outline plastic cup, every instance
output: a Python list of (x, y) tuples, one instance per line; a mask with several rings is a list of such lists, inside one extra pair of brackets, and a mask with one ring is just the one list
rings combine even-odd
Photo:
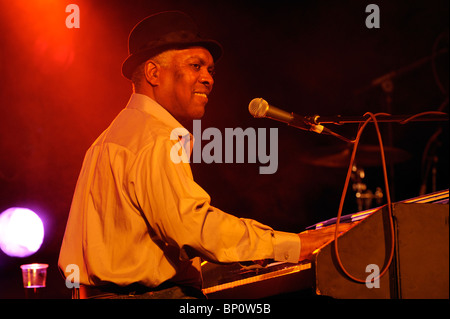
[(22, 272), (23, 284), (24, 288), (42, 288), (46, 286), (46, 281), (48, 264), (32, 263), (34, 264), (25, 264), (20, 266)]

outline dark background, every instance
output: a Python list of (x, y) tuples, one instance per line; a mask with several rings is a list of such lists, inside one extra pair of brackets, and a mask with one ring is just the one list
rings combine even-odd
[[(347, 167), (334, 168), (317, 166), (304, 161), (304, 154), (319, 148), (343, 145), (342, 141), (332, 137), (299, 130), (268, 119), (255, 119), (247, 111), (248, 104), (254, 97), (263, 97), (271, 104), (302, 115), (362, 115), (366, 112), (390, 112), (394, 114), (411, 114), (439, 110), (448, 111), (448, 52), (393, 77), (392, 106), (386, 104), (386, 95), (379, 85), (370, 87), (372, 81), (390, 72), (401, 70), (441, 49), (448, 48), (448, 1), (268, 1), (164, 1), (132, 0), (10, 1), (0, 0), (0, 7), (0, 88), (0, 213), (12, 206), (28, 207), (38, 213), (44, 221), (45, 237), (41, 250), (28, 258), (12, 258), (0, 251), (0, 298), (24, 298), (19, 264), (44, 261), (50, 265), (45, 295), (50, 298), (66, 298), (70, 296), (57, 269), (57, 259), (74, 188), (85, 151), (125, 105), (131, 93), (131, 84), (120, 74), (120, 67), (127, 54), (127, 35), (135, 23), (150, 14), (165, 10), (182, 9), (196, 20), (205, 34), (222, 43), (225, 53), (217, 68), (215, 87), (202, 122), (202, 129), (213, 126), (218, 128), (277, 127), (279, 136), (279, 169), (274, 175), (258, 175), (259, 164), (192, 164), (195, 179), (211, 194), (212, 204), (239, 217), (254, 218), (279, 230), (297, 232), (312, 224), (336, 216), (344, 184)], [(409, 153), (410, 158), (389, 168), (392, 201), (397, 201), (417, 196), (424, 181), (427, 194), (433, 190), (430, 179), (424, 179), (423, 157), (433, 156), (437, 158), (436, 190), (448, 189), (448, 122), (414, 122), (403, 125), (393, 123), (391, 139), (387, 124), (380, 124), (384, 142)], [(67, 29), (65, 6), (71, 3), (79, 4), (81, 21), (80, 29)], [(381, 166), (365, 167), (367, 187), (372, 190), (384, 185)], [(365, 8), (370, 3), (376, 3), (380, 9), (381, 28), (367, 29)], [(357, 124), (328, 127), (350, 139), (356, 136)], [(344, 214), (356, 212), (354, 195), (350, 186), (344, 206)], [(377, 144), (375, 132), (371, 123), (363, 133), (363, 144)], [(427, 143), (439, 129), (443, 130), (424, 155)]]

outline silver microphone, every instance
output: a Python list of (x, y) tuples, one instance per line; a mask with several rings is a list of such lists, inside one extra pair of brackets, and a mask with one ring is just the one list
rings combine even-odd
[(320, 134), (323, 129), (323, 125), (318, 125), (311, 123), (306, 118), (299, 115), (293, 113), (289, 113), (278, 108), (268, 104), (268, 102), (261, 98), (254, 98), (249, 104), (249, 110), (250, 114), (256, 118), (268, 118), (282, 122), (287, 124), (304, 130), (313, 131)]

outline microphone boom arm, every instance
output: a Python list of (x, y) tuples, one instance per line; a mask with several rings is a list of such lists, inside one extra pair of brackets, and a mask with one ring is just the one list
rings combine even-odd
[[(377, 122), (397, 123), (404, 124), (408, 122), (414, 121), (418, 121), (422, 122), (427, 121), (448, 121), (449, 117), (447, 113), (431, 111), (432, 112), (425, 112), (414, 115), (395, 115), (383, 114), (377, 115)], [(367, 119), (367, 117), (359, 116), (340, 116), (342, 115), (324, 117), (317, 115), (310, 117), (305, 117), (310, 123), (318, 125), (323, 124), (334, 124), (338, 125), (347, 124), (364, 123)]]
[[(319, 134), (323, 133), (335, 136), (347, 142), (353, 143), (354, 141), (348, 139), (323, 126), (322, 124), (337, 124), (337, 125), (357, 123), (363, 123), (368, 120), (367, 113), (362, 116), (344, 116), (338, 115), (336, 116), (322, 117), (318, 115), (310, 116), (301, 116), (292, 112), (290, 113), (270, 105), (263, 98), (254, 98), (249, 105), (249, 112), (256, 118), (268, 118), (285, 123), (291, 126), (304, 130), (315, 132)], [(396, 122), (401, 124), (405, 124), (412, 121), (448, 121), (448, 114), (440, 111), (428, 111), (412, 115), (393, 115), (385, 113), (379, 113), (375, 115), (377, 122), (386, 122), (391, 123)]]

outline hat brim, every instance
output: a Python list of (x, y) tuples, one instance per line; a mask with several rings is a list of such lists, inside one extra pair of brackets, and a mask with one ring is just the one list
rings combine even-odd
[(190, 47), (194, 47), (198, 46), (203, 47), (209, 51), (215, 63), (220, 59), (223, 53), (223, 49), (221, 45), (216, 41), (207, 39), (199, 41), (186, 43), (168, 44), (143, 50), (133, 54), (130, 54), (122, 64), (122, 72), (123, 76), (130, 80), (137, 66), (149, 59), (165, 51), (174, 49), (179, 50), (185, 49)]

